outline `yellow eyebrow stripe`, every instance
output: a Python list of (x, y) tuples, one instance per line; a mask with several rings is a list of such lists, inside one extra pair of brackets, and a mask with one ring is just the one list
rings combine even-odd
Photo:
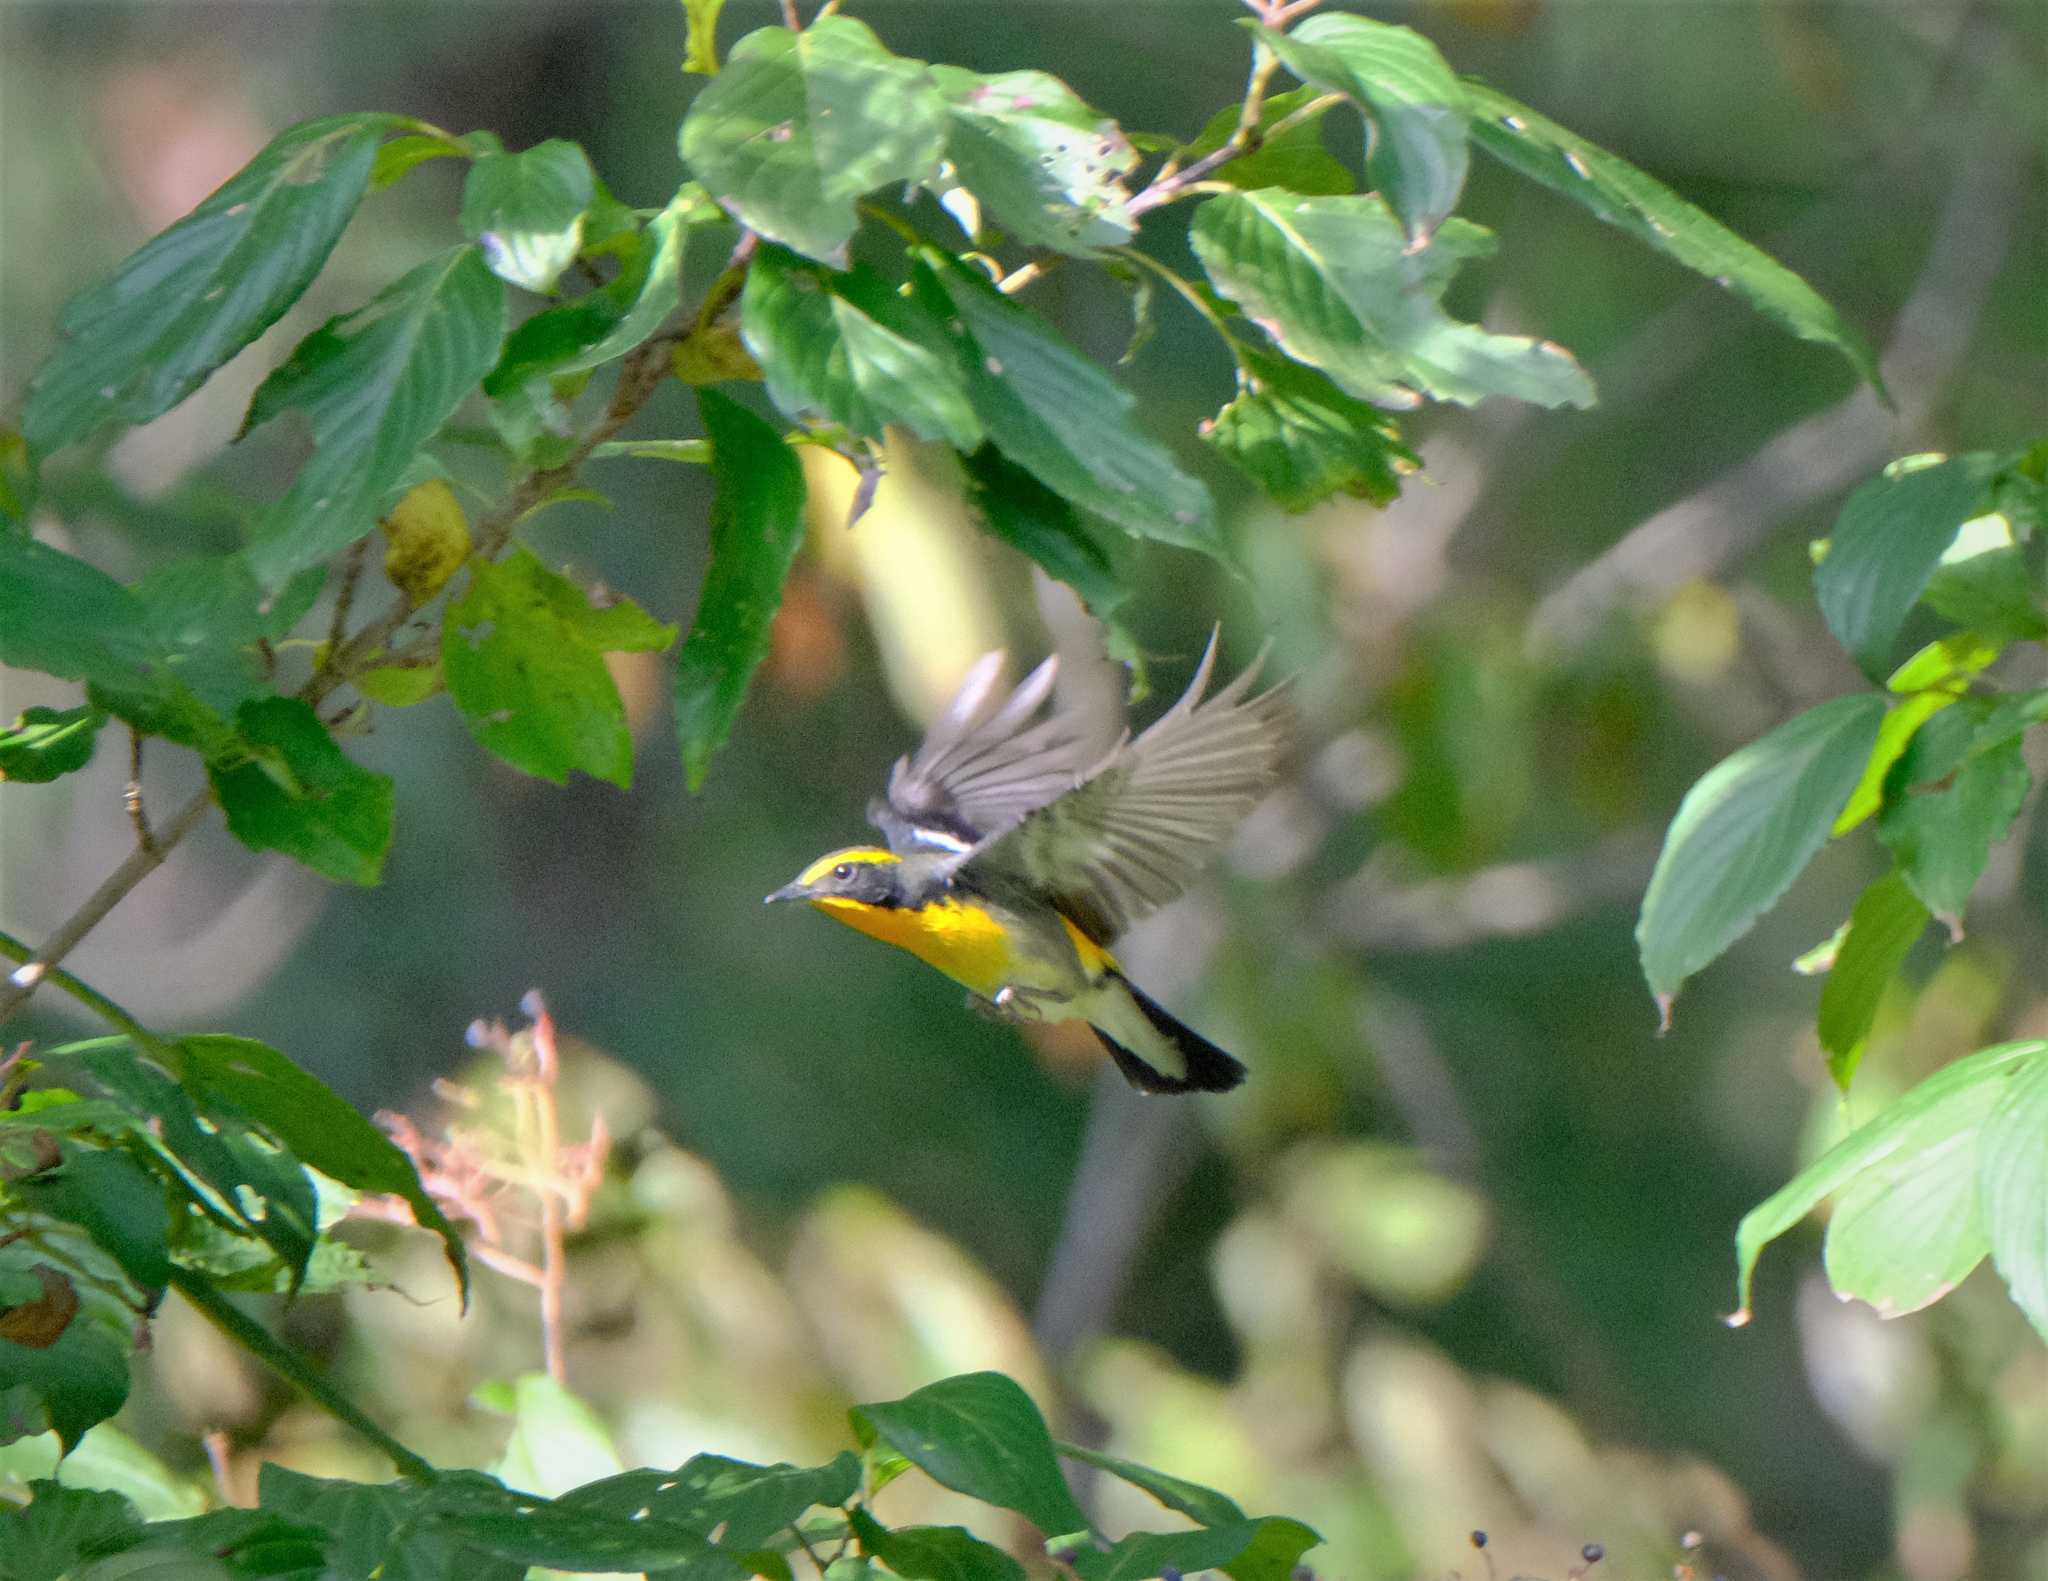
[(864, 863), (874, 865), (899, 863), (902, 859), (893, 852), (877, 847), (853, 847), (839, 850), (821, 857), (802, 872), (795, 882), (800, 885), (809, 885), (822, 878), (841, 862)]

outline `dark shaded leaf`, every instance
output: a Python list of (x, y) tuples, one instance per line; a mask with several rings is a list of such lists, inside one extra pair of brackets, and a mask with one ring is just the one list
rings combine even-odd
[(318, 273), (364, 195), (377, 144), (405, 120), (393, 114), (357, 114), (305, 122), (282, 133), (190, 214), (154, 238), (121, 264), (112, 278), (74, 297), (59, 323), (65, 338), (31, 381), (22, 428), (32, 448), (42, 455), (84, 437), (105, 420), (142, 424), (167, 411), (284, 314)]
[(134, 1507), (118, 1493), (64, 1486), (44, 1479), (29, 1484), (30, 1502), (0, 1519), (0, 1573), (15, 1581), (56, 1581), (74, 1574), (96, 1559), (124, 1552), (149, 1535)]
[(712, 469), (716, 485), (711, 524), (711, 558), (692, 628), (678, 655), (675, 706), (679, 743), (689, 790), (700, 789), (714, 755), (731, 732), (754, 672), (769, 653), (771, 628), (787, 574), (804, 537), (805, 484), (800, 465), (776, 430), (747, 409), (711, 388), (698, 389), (701, 418), (713, 448)]
[(864, 1508), (856, 1505), (849, 1514), (852, 1528), (864, 1552), (907, 1581), (1025, 1581), (1025, 1571), (1010, 1555), (957, 1527), (918, 1526), (890, 1529), (884, 1527)]
[(860, 1491), (861, 1460), (849, 1450), (823, 1466), (803, 1468), (783, 1463), (764, 1466), (713, 1455), (697, 1455), (676, 1471), (635, 1470), (570, 1490), (558, 1501), (563, 1509), (621, 1519), (636, 1518), (642, 1510), (650, 1517), (706, 1533), (723, 1526), (719, 1542), (726, 1548), (743, 1550), (765, 1546), (814, 1506), (839, 1507)]
[(0, 780), (22, 783), (47, 783), (81, 769), (91, 760), (100, 728), (106, 722), (106, 714), (96, 707), (87, 705), (61, 710), (36, 705), (23, 711), (11, 727), (0, 728)]
[(1070, 502), (1038, 481), (1032, 473), (1006, 459), (992, 444), (965, 458), (971, 501), (989, 532), (1023, 553), (1053, 577), (1071, 586), (1092, 614), (1103, 618), (1123, 602), (1129, 592), (1117, 575), (1113, 559), (1096, 531), (1085, 525)]
[(1887, 986), (1930, 920), (1930, 912), (1896, 871), (1870, 884), (1859, 899), (1823, 988), (1817, 1018), (1818, 1035), (1833, 1079), (1846, 1094)]
[(761, 28), (743, 37), (730, 51), (725, 66), (693, 101), (681, 125), (681, 157), (709, 193), (751, 229), (813, 258), (838, 263), (858, 223), (855, 200), (886, 184), (925, 182), (935, 174), (947, 131), (947, 108), (925, 64), (889, 54), (866, 24), (844, 16), (825, 16), (798, 34), (781, 27)]
[(278, 850), (334, 879), (364, 885), (377, 883), (392, 836), (392, 783), (389, 777), (357, 766), (341, 750), (311, 707), (296, 699), (269, 696), (244, 703), (236, 714), (236, 726), (249, 758), (241, 763), (210, 763), (209, 776), (231, 832), (253, 850)]
[(1958, 934), (1967, 900), (1988, 861), (1990, 847), (2006, 837), (2031, 784), (2020, 735), (2016, 733), (1974, 751), (1981, 725), (1994, 706), (1979, 699), (1967, 699), (1927, 721), (1886, 776), (1884, 805), (1877, 820), (1877, 833), (1892, 855), (1903, 880), (1930, 912)]

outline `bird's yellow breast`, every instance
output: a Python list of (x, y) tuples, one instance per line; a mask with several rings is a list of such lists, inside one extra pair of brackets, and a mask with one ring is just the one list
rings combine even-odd
[(1014, 962), (1012, 942), (1003, 925), (986, 909), (947, 896), (918, 907), (880, 907), (845, 898), (828, 896), (813, 899), (811, 904), (835, 920), (872, 937), (908, 951), (982, 997), (991, 997), (1010, 981)]

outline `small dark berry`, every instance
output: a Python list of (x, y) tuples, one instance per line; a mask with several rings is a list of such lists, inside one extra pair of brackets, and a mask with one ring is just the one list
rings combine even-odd
[(1589, 1565), (1599, 1563), (1604, 1557), (1605, 1551), (1603, 1545), (1597, 1542), (1586, 1543), (1582, 1550), (1582, 1558)]
[(1183, 1581), (1183, 1573), (1179, 1568), (1171, 1565), (1162, 1566), (1159, 1575), (1159, 1581)]
[(1472, 1546), (1476, 1549), (1483, 1549), (1487, 1546), (1488, 1538), (1485, 1530), (1474, 1530), (1471, 1534), (1470, 1539)]

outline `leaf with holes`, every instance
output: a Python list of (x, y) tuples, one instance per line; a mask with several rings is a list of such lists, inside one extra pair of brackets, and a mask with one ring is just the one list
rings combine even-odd
[(946, 153), (959, 179), (1001, 227), (1018, 243), (1083, 256), (1130, 241), (1136, 224), (1124, 210), (1130, 196), (1122, 181), (1139, 163), (1139, 154), (1113, 121), (1091, 108), (1060, 79), (1035, 69), (988, 74), (939, 65), (931, 71), (948, 109)]
[(401, 277), (362, 308), (331, 320), (300, 343), (289, 360), (258, 387), (244, 423), (244, 433), (290, 410), (302, 411), (311, 426), (315, 448), (284, 497), (263, 511), (251, 532), (250, 563), (262, 585), (272, 589), (371, 531), (383, 496), (402, 478), (416, 454), (496, 363), (503, 338), (504, 290), (473, 244), (444, 252)]
[(947, 107), (925, 63), (893, 56), (863, 22), (837, 15), (820, 17), (800, 33), (772, 26), (747, 34), (730, 50), (725, 66), (693, 101), (683, 121), (679, 144), (684, 161), (711, 194), (749, 227), (812, 258), (838, 263), (858, 224), (855, 201), (883, 185), (925, 182), (935, 174), (945, 146)]
[(59, 322), (64, 339), (32, 378), (22, 426), (30, 445), (41, 455), (84, 437), (106, 420), (143, 424), (178, 404), (213, 372), (277, 321), (318, 274), (365, 193), (377, 144), (406, 120), (390, 114), (357, 114), (305, 122), (282, 133), (190, 214), (154, 238), (121, 264), (112, 278), (74, 297)]

